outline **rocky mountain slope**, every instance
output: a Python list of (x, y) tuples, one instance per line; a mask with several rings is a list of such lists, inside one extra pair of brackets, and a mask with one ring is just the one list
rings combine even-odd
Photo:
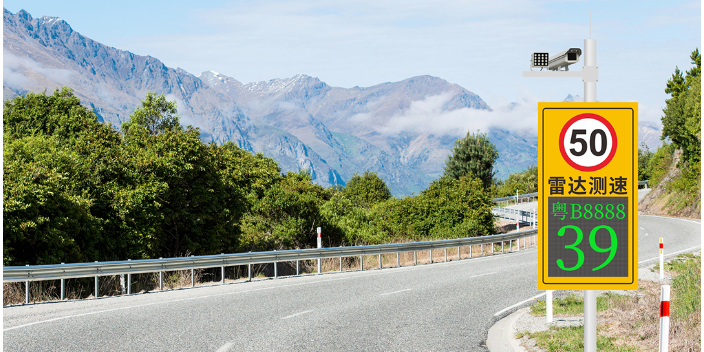
[[(243, 83), (222, 73), (207, 71), (197, 77), (179, 68), (169, 68), (156, 58), (138, 55), (101, 44), (72, 30), (68, 23), (56, 17), (34, 18), (24, 10), (14, 14), (5, 9), (3, 43), (4, 68), (3, 97), (7, 99), (30, 92), (53, 91), (56, 87), (71, 86), (84, 104), (91, 107), (103, 122), (121, 125), (149, 91), (167, 95), (168, 100), (175, 100), (184, 125), (200, 127), (203, 141), (221, 143), (232, 141), (242, 148), (274, 158), (284, 171), (309, 170), (315, 182), (324, 186), (343, 184), (355, 173), (374, 170), (386, 181), (394, 195), (401, 196), (419, 192), (442, 173), (445, 160), (457, 138), (467, 131), (437, 129), (438, 117), (450, 115), (456, 121), (466, 119), (485, 119), (492, 110), (479, 96), (457, 85), (436, 77), (418, 76), (398, 82), (388, 82), (369, 87), (340, 88), (330, 86), (316, 78), (303, 75), (263, 82)], [(537, 163), (537, 137), (533, 131), (500, 127), (492, 121), (483, 121), (484, 130), (501, 153), (496, 166), (499, 179)]]

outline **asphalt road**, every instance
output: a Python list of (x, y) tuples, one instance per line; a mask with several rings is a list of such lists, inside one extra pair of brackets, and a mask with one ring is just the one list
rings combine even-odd
[[(3, 350), (8, 351), (206, 351), (281, 350), (287, 351), (316, 350), (444, 350), (485, 351), (482, 345), (497, 312), (537, 295), (537, 250), (531, 249), (514, 253), (428, 265), (283, 278), (99, 299), (3, 307)], [(666, 253), (694, 250), (701, 245), (701, 227), (698, 221), (662, 218), (640, 215), (639, 260), (658, 259), (658, 237), (664, 237)]]

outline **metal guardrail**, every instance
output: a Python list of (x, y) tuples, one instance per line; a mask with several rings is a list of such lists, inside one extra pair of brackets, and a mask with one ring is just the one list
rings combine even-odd
[(289, 261), (382, 254), (418, 251), (458, 247), (511, 241), (537, 234), (537, 228), (514, 233), (446, 240), (364, 246), (340, 247), (313, 249), (242, 253), (157, 259), (49, 265), (21, 266), (3, 267), (3, 282), (20, 282), (106, 276), (182, 270), (278, 262)]
[(534, 213), (530, 211), (521, 210), (517, 209), (501, 207), (495, 207), (491, 210), (494, 214), (501, 218), (511, 220), (517, 220), (524, 223), (529, 223), (533, 222), (538, 223), (538, 218), (536, 215), (534, 218)]
[(523, 194), (515, 196), (510, 196), (491, 199), (495, 203), (506, 201), (517, 200), (515, 199), (521, 200), (531, 198), (537, 198), (538, 196), (538, 192), (534, 192), (534, 193)]

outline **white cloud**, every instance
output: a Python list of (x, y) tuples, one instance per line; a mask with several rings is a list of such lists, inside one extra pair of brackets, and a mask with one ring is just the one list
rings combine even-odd
[(35, 80), (25, 75), (26, 72), (33, 72), (43, 76), (59, 85), (70, 85), (73, 75), (76, 73), (70, 70), (47, 67), (42, 64), (28, 58), (22, 58), (15, 55), (8, 51), (3, 50), (3, 84), (13, 88), (22, 88), (26, 87)]
[(397, 134), (401, 132), (426, 133), (437, 135), (464, 136), (468, 131), (477, 131), (488, 132), (491, 127), (514, 131), (528, 131), (537, 134), (537, 105), (538, 101), (533, 98), (525, 98), (515, 104), (496, 108), (492, 111), (488, 110), (469, 108), (465, 108), (448, 111), (443, 110), (442, 106), (453, 97), (453, 93), (446, 92), (421, 100), (412, 102), (409, 108), (389, 119), (386, 124), (377, 128), (379, 132), (386, 134)]

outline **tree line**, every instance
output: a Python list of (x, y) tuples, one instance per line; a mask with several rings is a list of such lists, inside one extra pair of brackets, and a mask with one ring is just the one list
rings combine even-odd
[(98, 122), (94, 112), (82, 105), (71, 89), (64, 87), (50, 95), (30, 93), (4, 102), (3, 265), (8, 266), (153, 258), (315, 247), (317, 226), (323, 227), (325, 246), (370, 244), (485, 235), (493, 233), (492, 197), (497, 195), (492, 165), (499, 154), (482, 133), (470, 134), (456, 143), (443, 175), (417, 195), (394, 199), (381, 177), (370, 171), (354, 175), (345, 186), (325, 188), (314, 184), (306, 171), (282, 173), (274, 159), (244, 150), (230, 142), (221, 145), (202, 143), (199, 128), (181, 126), (175, 103), (166, 101), (163, 95), (149, 93), (127, 122), (118, 127)]

